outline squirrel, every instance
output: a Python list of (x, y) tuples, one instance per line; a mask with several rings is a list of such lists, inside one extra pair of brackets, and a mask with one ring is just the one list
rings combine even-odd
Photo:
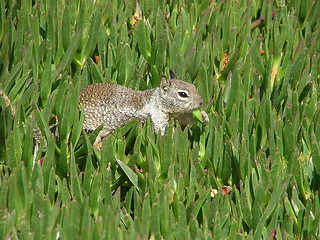
[[(177, 120), (184, 126), (192, 121), (192, 111), (200, 107), (204, 101), (194, 85), (178, 79), (174, 72), (170, 69), (170, 80), (163, 76), (159, 87), (142, 91), (132, 89), (119, 85), (113, 85), (106, 83), (98, 83), (87, 86), (80, 91), (79, 102), (79, 108), (83, 107), (84, 113), (84, 118), (83, 129), (86, 131), (92, 131), (102, 125), (103, 127), (96, 139), (94, 144), (100, 143), (103, 138), (109, 135), (119, 127), (123, 126), (131, 120), (137, 118), (143, 123), (149, 116), (157, 133), (160, 131), (161, 135), (164, 135), (166, 127), (169, 123), (170, 119)], [(208, 115), (203, 111), (201, 111), (202, 117), (206, 124), (208, 121)]]

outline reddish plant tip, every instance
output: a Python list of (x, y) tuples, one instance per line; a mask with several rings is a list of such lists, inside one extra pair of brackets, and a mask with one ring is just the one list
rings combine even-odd
[(95, 56), (95, 62), (97, 63), (101, 60), (99, 56)]

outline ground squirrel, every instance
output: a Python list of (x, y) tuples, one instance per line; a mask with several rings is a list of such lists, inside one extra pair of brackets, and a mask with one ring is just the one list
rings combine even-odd
[[(188, 123), (192, 117), (192, 111), (200, 107), (203, 103), (203, 99), (193, 84), (178, 80), (174, 72), (170, 70), (170, 80), (163, 76), (160, 86), (155, 88), (143, 91), (134, 90), (120, 85), (113, 85), (105, 83), (98, 83), (90, 85), (81, 90), (79, 100), (79, 108), (83, 107), (84, 113), (84, 119), (83, 128), (88, 131), (91, 131), (102, 125), (103, 127), (94, 143), (99, 143), (103, 137), (106, 137), (119, 127), (123, 126), (131, 120), (137, 118), (143, 122), (150, 116), (156, 132), (160, 131), (163, 136), (165, 129), (168, 124), (170, 119), (178, 120), (184, 124)], [(203, 119), (207, 119), (205, 112), (202, 112)]]

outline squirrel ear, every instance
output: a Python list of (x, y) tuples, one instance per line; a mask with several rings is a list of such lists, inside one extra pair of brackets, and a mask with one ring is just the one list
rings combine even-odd
[(173, 79), (177, 79), (177, 77), (173, 70), (170, 69), (169, 72), (170, 74), (170, 78)]
[(169, 81), (166, 77), (162, 77), (161, 82), (161, 89), (164, 89), (162, 90), (167, 91), (170, 85), (170, 79)]

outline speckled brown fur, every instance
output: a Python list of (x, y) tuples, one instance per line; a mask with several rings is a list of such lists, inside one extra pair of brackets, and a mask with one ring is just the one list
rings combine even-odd
[(142, 91), (138, 91), (119, 85), (113, 85), (105, 83), (99, 83), (90, 85), (84, 88), (80, 93), (79, 106), (83, 107), (85, 116), (84, 123), (84, 129), (89, 130), (93, 130), (103, 124), (103, 129), (97, 138), (96, 143), (106, 136), (113, 132), (117, 127), (122, 126), (134, 118), (137, 118), (143, 121), (150, 116), (156, 131), (160, 130), (163, 135), (170, 119), (181, 114), (189, 112), (197, 108), (203, 103), (203, 99), (193, 85), (177, 79), (172, 71), (171, 73), (171, 80), (163, 78), (159, 87), (153, 89)]

